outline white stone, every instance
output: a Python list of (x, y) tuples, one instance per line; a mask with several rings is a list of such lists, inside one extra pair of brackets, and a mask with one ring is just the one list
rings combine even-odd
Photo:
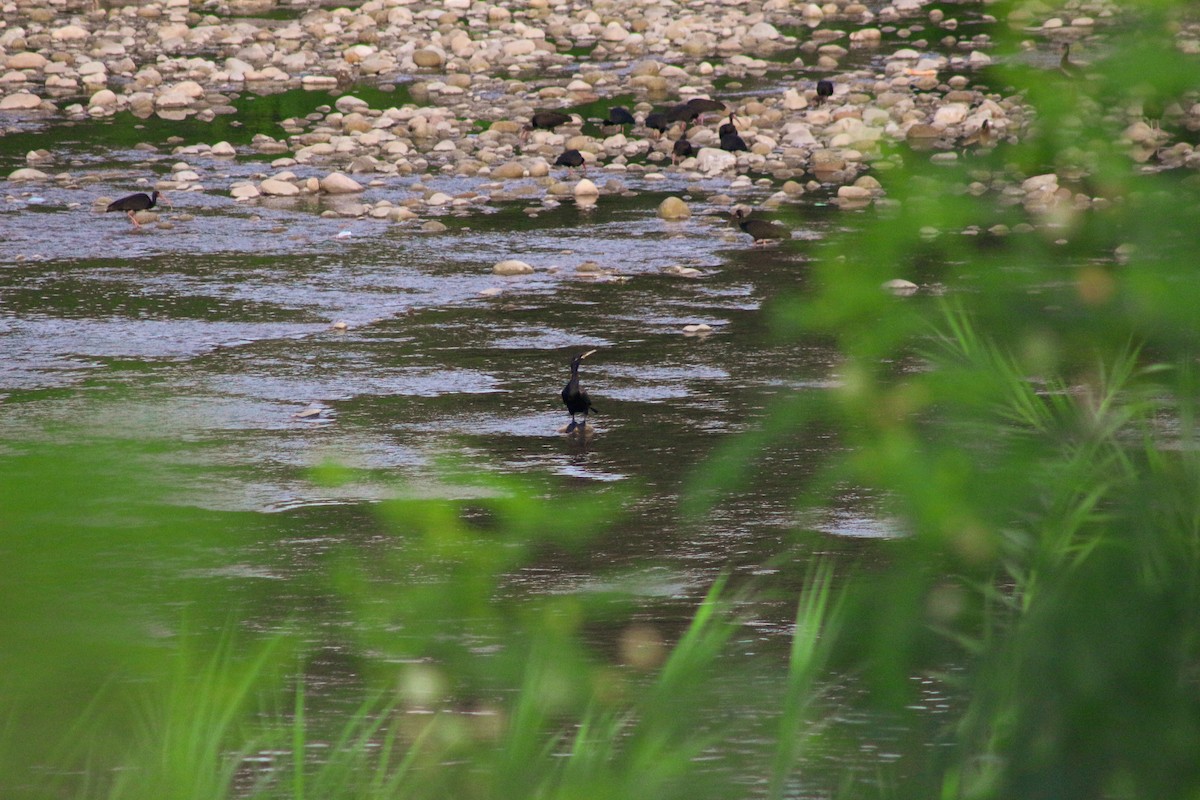
[(186, 108), (192, 104), (192, 100), (186, 95), (180, 92), (172, 90), (168, 90), (157, 96), (155, 100), (156, 107), (168, 109), (177, 108)]
[(918, 285), (910, 281), (903, 279), (893, 279), (882, 284), (882, 288), (886, 291), (898, 296), (910, 296), (918, 291)]
[(1021, 188), (1027, 193), (1042, 192), (1046, 191), (1053, 192), (1057, 190), (1058, 186), (1058, 177), (1054, 172), (1031, 177), (1023, 181)]
[(701, 172), (710, 173), (723, 172), (736, 167), (737, 159), (734, 154), (717, 148), (702, 147), (696, 157), (696, 169)]
[(574, 187), (573, 192), (576, 197), (597, 197), (600, 193), (598, 187), (589, 179), (583, 178)]
[(44, 180), (48, 178), (48, 174), (40, 170), (32, 168), (20, 168), (9, 174), (8, 180), (16, 182), (23, 181), (29, 181)]
[(48, 61), (45, 57), (38, 53), (34, 52), (22, 52), (14, 54), (7, 59), (6, 66), (11, 69), (21, 70), (26, 69), (42, 69), (47, 65)]
[(602, 34), (602, 39), (611, 42), (620, 42), (625, 40), (629, 35), (628, 31), (617, 22), (612, 20), (605, 28)]
[(320, 180), (320, 190), (330, 194), (345, 194), (356, 193), (364, 191), (364, 187), (353, 179), (339, 172), (333, 172)]
[(76, 41), (88, 38), (90, 34), (86, 29), (76, 25), (69, 24), (51, 31), (51, 37), (58, 41)]
[(88, 103), (89, 107), (100, 107), (105, 108), (117, 105), (118, 99), (116, 94), (112, 91), (108, 89), (103, 89), (94, 93), (91, 97)]
[(511, 58), (532, 54), (537, 49), (532, 41), (528, 39), (520, 39), (505, 43), (503, 50), (505, 56)]
[(934, 115), (932, 124), (936, 127), (946, 127), (962, 123), (966, 118), (969, 111), (967, 104), (963, 103), (949, 103), (937, 109)]
[(509, 259), (496, 263), (493, 267), (493, 273), (500, 275), (520, 275), (531, 274), (535, 271), (532, 266), (522, 261), (513, 259)]
[(780, 38), (781, 34), (774, 26), (766, 22), (758, 22), (749, 29), (748, 34), (761, 41), (766, 40), (774, 40)]
[(38, 96), (28, 92), (17, 92), (6, 96), (0, 100), (0, 110), (24, 110), (35, 109), (40, 106), (42, 101)]
[(270, 178), (268, 178), (262, 181), (259, 188), (263, 194), (275, 196), (293, 196), (298, 194), (301, 190), (296, 185), (286, 181)]
[(784, 92), (783, 101), (785, 110), (793, 111), (803, 109), (808, 106), (807, 98), (800, 92), (793, 89), (789, 89)]

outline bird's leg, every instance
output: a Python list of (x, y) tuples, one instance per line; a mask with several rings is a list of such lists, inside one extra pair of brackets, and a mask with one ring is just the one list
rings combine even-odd
[(577, 423), (575, 419), (575, 415), (572, 411), (570, 414), (571, 418), (571, 421), (568, 425), (565, 432), (568, 433), (572, 433), (575, 429), (577, 427)]
[(131, 210), (126, 213), (135, 227), (136, 228), (140, 229), (140, 224), (136, 219), (134, 215), (134, 211)]

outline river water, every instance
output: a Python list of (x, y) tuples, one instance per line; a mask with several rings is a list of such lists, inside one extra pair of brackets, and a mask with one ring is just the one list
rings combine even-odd
[[(869, 224), (874, 211), (839, 211), (822, 191), (799, 200), (778, 214), (795, 238), (785, 245), (757, 247), (706, 199), (729, 185), (669, 173), (660, 181), (622, 174), (627, 191), (582, 208), (573, 201), (495, 203), (441, 216), (448, 230), (435, 233), (376, 220), (321, 217), (327, 198), (235, 204), (222, 190), (171, 193), (170, 227), (134, 231), (123, 215), (99, 213), (92, 200), (131, 192), (130, 178), (164, 173), (176, 159), (165, 146), (151, 154), (104, 141), (102, 121), (69, 128), (48, 121), (0, 137), (5, 168), (15, 168), (32, 142), (47, 141), (58, 163), (89, 175), (83, 185), (9, 185), (0, 214), (0, 438), (10, 451), (85, 433), (99, 440), (147, 437), (179, 446), (160, 466), (201, 465), (202, 470), (178, 469), (177, 503), (275, 516), (290, 534), (269, 578), (321, 567), (310, 554), (355, 536), (373, 502), (399, 494), (460, 492), (438, 480), (440, 459), (450, 455), (469, 470), (526, 476), (545, 494), (616, 484), (632, 487), (633, 508), (581, 556), (543, 563), (512, 578), (515, 585), (536, 593), (587, 588), (616, 570), (635, 575), (646, 618), (676, 625), (722, 570), (781, 589), (786, 598), (746, 637), (745, 649), (785, 648), (795, 586), (807, 563), (828, 552), (854, 552), (895, 533), (868, 498), (847, 491), (835, 506), (799, 517), (794, 500), (837, 439), (817, 429), (766, 450), (752, 482), (699, 519), (685, 518), (678, 504), (687, 482), (730, 437), (755, 428), (774, 398), (838, 386), (838, 355), (826, 342), (776, 335), (767, 312), (772, 300), (805, 290), (813, 246), (834, 231)], [(560, 433), (568, 418), (558, 398), (573, 354), (594, 348), (581, 373), (598, 411), (586, 442)], [(480, 179), (423, 176), (386, 179), (361, 199), (401, 201), (431, 188), (455, 195), (480, 189)], [(211, 188), (271, 170), (264, 161), (187, 157)], [(354, 480), (335, 486), (313, 483), (310, 470), (329, 460), (357, 469)], [(691, 202), (696, 213), (685, 222), (664, 222), (654, 210), (670, 194)], [(509, 279), (492, 274), (492, 264), (511, 257), (533, 264), (536, 274)], [(777, 187), (761, 186), (738, 201), (761, 200)], [(676, 265), (700, 270), (689, 279), (670, 272)], [(710, 325), (706, 335), (687, 334), (684, 327)], [(796, 530), (816, 531), (799, 546)], [(247, 579), (231, 565), (230, 581)]]

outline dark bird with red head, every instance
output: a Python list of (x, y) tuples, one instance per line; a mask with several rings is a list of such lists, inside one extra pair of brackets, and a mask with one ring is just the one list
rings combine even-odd
[(135, 228), (141, 228), (140, 224), (135, 217), (135, 212), (147, 210), (155, 207), (160, 198), (169, 206), (174, 207), (164, 194), (156, 190), (149, 195), (142, 193), (132, 194), (112, 202), (106, 208), (106, 212), (120, 211), (126, 213)]
[[(562, 400), (571, 416), (571, 421), (564, 431), (571, 434), (577, 428), (582, 432), (586, 428), (588, 415), (594, 411), (589, 395), (580, 385), (579, 370), (582, 360), (595, 353), (597, 349), (592, 349), (574, 357), (571, 362), (571, 371), (569, 380), (564, 387), (561, 393)], [(583, 419), (581, 423), (576, 421), (576, 414), (583, 414)]]

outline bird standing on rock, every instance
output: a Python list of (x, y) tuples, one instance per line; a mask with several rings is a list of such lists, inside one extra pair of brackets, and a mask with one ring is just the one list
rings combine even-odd
[(141, 228), (140, 224), (135, 217), (135, 212), (146, 210), (155, 207), (157, 202), (160, 198), (169, 206), (174, 207), (165, 195), (156, 190), (149, 195), (142, 193), (132, 194), (112, 202), (106, 208), (106, 212), (119, 211), (125, 212), (133, 224), (135, 228)]
[(791, 231), (782, 225), (767, 220), (751, 219), (746, 209), (742, 207), (738, 207), (733, 210), (732, 216), (742, 231), (752, 236), (755, 245), (771, 240), (791, 240)]
[[(586, 428), (588, 415), (594, 410), (589, 395), (580, 385), (578, 372), (582, 360), (595, 353), (595, 348), (574, 357), (571, 362), (571, 369), (570, 378), (564, 387), (561, 393), (562, 400), (571, 416), (571, 421), (564, 432), (572, 434), (578, 427), (581, 432)], [(582, 423), (577, 423), (575, 418), (577, 414), (583, 414), (583, 419)]]

